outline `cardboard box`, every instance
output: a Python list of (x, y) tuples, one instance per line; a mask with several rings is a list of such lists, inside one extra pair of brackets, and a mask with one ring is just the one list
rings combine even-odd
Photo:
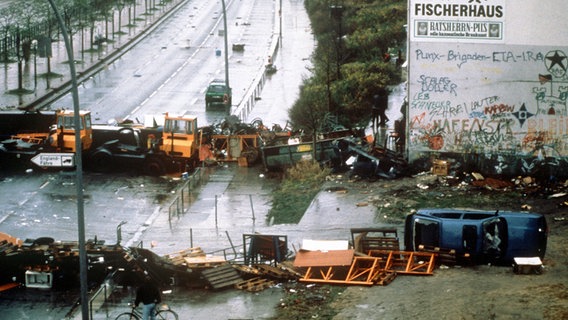
[(444, 176), (448, 175), (449, 169), (449, 162), (444, 160), (433, 160), (433, 165), (431, 169), (432, 173), (432, 174), (437, 175)]
[(248, 161), (246, 157), (238, 157), (238, 165), (241, 167), (248, 167)]
[(541, 274), (543, 271), (543, 267), (541, 259), (538, 257), (515, 257), (514, 260), (513, 269), (514, 273), (519, 274)]

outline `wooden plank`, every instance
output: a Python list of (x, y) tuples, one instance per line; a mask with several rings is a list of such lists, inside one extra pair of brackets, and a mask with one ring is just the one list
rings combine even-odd
[(294, 263), (295, 268), (296, 267), (329, 266), (350, 266), (353, 260), (354, 250), (351, 249), (347, 250), (318, 251), (306, 251), (300, 250), (297, 254)]
[(261, 265), (255, 265), (254, 267), (258, 269), (259, 273), (277, 279), (285, 280), (294, 279), (296, 278), (296, 274), (287, 270), (284, 270), (280, 268), (269, 265), (263, 264)]
[(192, 257), (205, 256), (205, 252), (200, 248), (202, 247), (192, 247), (194, 248), (189, 248), (165, 255), (164, 258), (172, 260), (173, 259), (178, 259), (188, 257)]
[(197, 257), (186, 257), (184, 258), (185, 264), (189, 267), (210, 267), (217, 266), (222, 264), (226, 264), (227, 262), (224, 257), (210, 256), (201, 256)]

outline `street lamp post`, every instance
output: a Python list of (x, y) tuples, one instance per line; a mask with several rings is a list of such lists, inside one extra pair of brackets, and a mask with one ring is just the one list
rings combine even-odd
[(223, 17), (224, 27), (224, 41), (225, 55), (224, 53), (225, 61), (225, 81), (227, 88), (230, 88), (229, 79), (229, 73), (228, 52), (228, 37), (227, 22), (226, 11), (225, 0), (222, 0)]
[(34, 40), (32, 40), (31, 48), (34, 56), (34, 92), (37, 88), (37, 58), (38, 42), (35, 38)]
[(341, 79), (340, 68), (342, 57), (341, 58), (342, 52), (342, 24), (343, 10), (343, 6), (339, 5), (331, 5), (330, 8), (332, 18), (338, 23), (338, 34), (336, 38), (336, 65), (337, 79)]
[(79, 261), (80, 273), (80, 300), (82, 316), (82, 320), (89, 320), (89, 311), (87, 291), (87, 258), (85, 244), (85, 228), (84, 213), (83, 190), (82, 153), (82, 149), (80, 131), (81, 124), (78, 92), (78, 87), (76, 73), (74, 63), (74, 57), (68, 34), (61, 16), (53, 0), (48, 0), (56, 16), (64, 39), (67, 52), (72, 84), (72, 93), (74, 112), (75, 142), (76, 184), (78, 227)]

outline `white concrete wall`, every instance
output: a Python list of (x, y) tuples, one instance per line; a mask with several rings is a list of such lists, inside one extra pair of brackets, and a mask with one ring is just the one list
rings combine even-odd
[[(541, 1), (535, 0), (409, 0), (408, 98), (409, 102), (407, 128), (409, 128), (407, 145), (410, 161), (423, 160), (444, 153), (471, 156), (479, 161), (479, 155), (488, 160), (488, 173), (500, 173), (527, 170), (529, 175), (531, 164), (551, 156), (562, 162), (568, 155), (568, 20), (565, 16), (568, 8), (568, 1), (562, 0)], [(419, 33), (419, 22), (424, 22), (428, 27), (427, 34)], [(491, 24), (498, 28), (499, 34), (490, 34)], [(445, 12), (441, 8), (456, 9)]]

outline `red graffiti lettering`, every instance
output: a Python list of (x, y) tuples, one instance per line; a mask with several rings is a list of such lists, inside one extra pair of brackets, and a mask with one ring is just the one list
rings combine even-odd
[(503, 104), (498, 104), (500, 105), (494, 105), (485, 107), (484, 109), (484, 113), (490, 115), (500, 114), (505, 113), (509, 113), (514, 112), (515, 107)]

